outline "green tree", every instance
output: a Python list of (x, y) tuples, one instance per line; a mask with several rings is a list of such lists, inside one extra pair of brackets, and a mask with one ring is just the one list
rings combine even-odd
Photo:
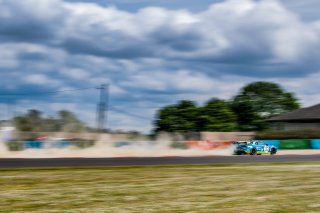
[(209, 101), (208, 101), (204, 107), (200, 108), (199, 127), (201, 131), (233, 131), (236, 129), (237, 125), (237, 118), (235, 114), (232, 110), (230, 106), (226, 101), (214, 98)]
[(34, 109), (30, 109), (32, 110), (29, 110), (26, 116), (31, 127), (32, 127), (32, 131), (37, 131), (41, 130), (43, 121), (42, 114), (42, 112), (38, 110)]
[(238, 122), (240, 130), (263, 130), (269, 127), (268, 126), (264, 119), (300, 108), (299, 103), (292, 93), (287, 92), (283, 89), (277, 84), (270, 82), (255, 82), (249, 84), (242, 88), (239, 94), (233, 98), (231, 102), (232, 108), (236, 114), (238, 118)]
[(157, 114), (157, 119), (155, 122), (156, 132), (162, 131), (173, 132), (216, 131), (231, 131), (235, 130), (237, 125), (236, 123), (237, 119), (231, 108), (227, 102), (223, 100), (213, 99), (208, 101), (205, 106), (201, 107), (197, 107), (192, 101), (180, 101), (178, 104), (174, 105), (167, 106), (159, 110)]
[(155, 123), (156, 128), (156, 132), (164, 131), (171, 132), (185, 132), (198, 131), (198, 125), (197, 121), (199, 112), (197, 107), (194, 102), (185, 100), (178, 102), (178, 104), (164, 107), (158, 111), (157, 116)]
[(15, 125), (18, 130), (23, 131), (31, 131), (33, 130), (32, 127), (29, 122), (27, 118), (28, 117), (22, 116), (18, 116), (13, 119)]
[(40, 111), (33, 109), (32, 109), (28, 111), (27, 114), (15, 117), (14, 120), (14, 122), (18, 129), (19, 129), (22, 131), (38, 131), (41, 129), (42, 125), (42, 114)]
[(49, 118), (44, 118), (42, 124), (43, 122), (42, 127), (42, 131), (47, 132), (57, 132), (61, 130), (61, 127), (59, 121), (53, 117), (47, 117)]
[(27, 112), (26, 114), (18, 116), (14, 118), (14, 122), (17, 128), (21, 131), (26, 131), (49, 132), (60, 131), (73, 132), (79, 132), (85, 129), (85, 126), (72, 112), (64, 110), (59, 111), (57, 117), (42, 117), (42, 113), (38, 110), (32, 109)]
[(58, 112), (58, 122), (60, 125), (60, 131), (71, 132), (79, 132), (84, 130), (85, 129), (85, 125), (71, 112), (66, 110), (62, 110)]

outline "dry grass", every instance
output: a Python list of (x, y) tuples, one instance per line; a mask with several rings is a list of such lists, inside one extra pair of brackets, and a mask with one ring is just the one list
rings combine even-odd
[(291, 164), (252, 164), (230, 165), (186, 166), (123, 167), (112, 168), (68, 169), (0, 170), (0, 212), (109, 212), (211, 212), (291, 212), (320, 212), (320, 163), (293, 163)]

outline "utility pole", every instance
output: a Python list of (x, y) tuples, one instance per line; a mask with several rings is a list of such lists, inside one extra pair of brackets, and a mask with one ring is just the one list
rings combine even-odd
[(17, 99), (13, 100), (13, 117), (14, 119), (17, 115), (17, 110), (16, 112), (17, 108), (17, 100), (15, 100)]
[(109, 97), (109, 85), (107, 84), (101, 84), (100, 87), (96, 88), (100, 91), (100, 95), (99, 102), (97, 108), (97, 130), (100, 132), (104, 132), (102, 131), (106, 128), (105, 124), (106, 125), (107, 114)]
[(11, 108), (10, 103), (10, 99), (7, 99), (7, 119), (5, 119), (9, 122), (10, 121), (10, 117), (11, 113), (10, 114)]

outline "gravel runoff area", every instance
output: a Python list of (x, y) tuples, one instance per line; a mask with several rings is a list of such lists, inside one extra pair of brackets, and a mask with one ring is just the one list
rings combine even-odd
[(284, 213), (319, 212), (320, 206), (320, 162), (311, 162), (307, 163), (277, 163), (241, 164), (169, 166), (112, 167), (114, 168), (90, 168), (40, 169), (0, 169), (0, 212), (25, 213), (41, 213), (45, 212), (68, 213), (88, 212), (107, 213), (148, 212), (152, 213), (173, 212), (179, 213), (190, 212), (214, 212), (230, 213), (237, 212)]

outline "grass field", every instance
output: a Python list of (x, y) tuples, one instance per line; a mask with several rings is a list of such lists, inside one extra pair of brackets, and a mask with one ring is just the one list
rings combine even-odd
[(0, 170), (0, 212), (107, 212), (209, 212), (290, 212), (320, 212), (320, 163), (292, 163), (286, 164), (275, 163), (271, 164), (212, 165), (200, 166), (170, 166), (126, 167), (78, 169), (38, 169)]

